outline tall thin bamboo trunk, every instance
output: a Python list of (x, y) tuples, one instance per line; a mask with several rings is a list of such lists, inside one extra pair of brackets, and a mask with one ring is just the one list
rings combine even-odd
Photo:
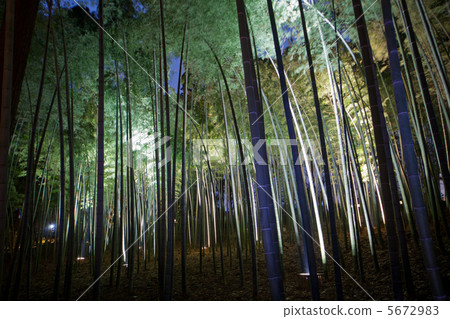
[[(230, 105), (233, 123), (238, 144), (240, 164), (242, 171), (245, 193), (245, 200), (249, 226), (248, 224), (251, 240), (252, 269), (253, 296), (256, 297), (258, 289), (257, 264), (256, 255), (256, 241), (254, 223), (252, 213), (252, 205), (251, 207), (252, 198), (250, 193), (250, 189), (247, 177), (247, 168), (244, 162), (245, 158), (243, 150), (241, 135), (240, 134), (236, 116), (234, 106), (226, 77), (222, 66), (216, 54), (210, 46), (212, 52), (220, 70), (224, 83)], [(238, 250), (241, 251), (241, 245), (240, 236), (238, 232)], [(242, 270), (242, 259), (240, 256), (240, 267)], [(243, 285), (243, 277), (241, 274), (241, 282)]]
[[(128, 245), (127, 249), (128, 257), (127, 259), (128, 267), (129, 289), (133, 289), (134, 264), (135, 256), (137, 253), (137, 248), (135, 241), (137, 237), (136, 234), (136, 223), (137, 223), (135, 207), (135, 198), (136, 194), (135, 189), (134, 163), (133, 158), (133, 139), (131, 103), (131, 83), (128, 56), (127, 52), (125, 55), (126, 103), (127, 123), (126, 127), (127, 131), (127, 187), (127, 203), (128, 201), (127, 210), (129, 218)], [(128, 51), (125, 30), (123, 28), (122, 31), (125, 53)]]
[(165, 141), (164, 134), (164, 94), (162, 85), (163, 67), (161, 44), (159, 47), (159, 64), (160, 70), (159, 74), (160, 92), (159, 96), (160, 100), (160, 132), (159, 130), (160, 137), (160, 141), (159, 145), (161, 153), (161, 160), (156, 164), (160, 166), (161, 172), (161, 208), (158, 212), (157, 233), (158, 231), (158, 279), (160, 299), (163, 299), (164, 289), (165, 254), (166, 222), (166, 218), (165, 214), (167, 205), (166, 202), (166, 187), (165, 183), (166, 179), (166, 166), (164, 163), (166, 156), (166, 152), (164, 142)]
[(424, 7), (423, 0), (415, 0), (416, 5), (418, 9), (427, 37), (426, 37), (434, 59), (434, 63), (436, 68), (438, 72), (437, 72), (441, 81), (442, 88), (446, 97), (448, 103), (450, 103), (450, 96), (448, 82), (448, 78), (446, 69), (440, 53), (438, 47), (428, 16), (427, 12)]
[(186, 245), (186, 219), (187, 215), (186, 202), (186, 179), (187, 175), (186, 170), (186, 125), (188, 102), (188, 91), (189, 93), (188, 84), (188, 63), (189, 41), (186, 50), (186, 59), (185, 78), (185, 82), (183, 88), (184, 96), (183, 109), (184, 107), (182, 126), (182, 147), (181, 186), (180, 192), (181, 194), (181, 202), (180, 206), (181, 218), (181, 257), (182, 279), (182, 291), (185, 295), (187, 291), (186, 276), (186, 256), (187, 252)]
[(267, 0), (267, 6), (269, 10), (269, 15), (276, 56), (277, 58), (278, 73), (280, 81), (281, 92), (284, 109), (290, 142), (291, 148), (293, 168), (294, 167), (297, 196), (302, 216), (303, 228), (303, 237), (306, 243), (307, 259), (304, 263), (308, 265), (310, 276), (311, 289), (313, 300), (320, 300), (319, 287), (319, 282), (317, 278), (317, 271), (314, 252), (314, 247), (311, 237), (311, 225), (307, 201), (303, 179), (302, 169), (300, 165), (299, 155), (297, 143), (289, 101), (289, 97), (284, 72), (283, 60), (281, 55), (281, 51), (278, 36), (277, 26), (275, 21), (275, 17), (271, 0)]
[(99, 0), (98, 10), (99, 24), (99, 72), (98, 95), (98, 133), (97, 158), (98, 168), (97, 195), (95, 241), (95, 254), (94, 277), (95, 283), (93, 288), (94, 300), (99, 300), (100, 296), (100, 277), (102, 256), (103, 224), (104, 187), (104, 58), (103, 35), (103, 0)]
[(60, 275), (62, 263), (63, 253), (64, 230), (65, 202), (64, 204), (65, 196), (65, 178), (64, 135), (63, 119), (62, 114), (61, 98), (59, 82), (58, 77), (59, 73), (58, 68), (58, 63), (55, 39), (53, 29), (52, 31), (53, 49), (54, 53), (55, 65), (55, 70), (57, 93), (58, 116), (59, 122), (60, 153), (60, 192), (59, 207), (60, 205), (59, 223), (57, 227), (58, 233), (58, 238), (56, 243), (57, 247), (57, 261), (55, 278), (54, 287), (54, 293), (53, 298), (58, 299), (59, 283)]
[(352, 0), (355, 19), (357, 28), (364, 68), (366, 81), (369, 95), (369, 101), (372, 118), (378, 162), (380, 177), (380, 188), (382, 194), (383, 208), (385, 213), (386, 229), (387, 233), (393, 290), (395, 300), (403, 300), (401, 272), (399, 258), (398, 239), (396, 229), (394, 212), (388, 168), (388, 158), (390, 158), (385, 120), (380, 95), (371, 48), (364, 16), (360, 0)]
[(426, 111), (428, 115), (430, 123), (430, 130), (431, 130), (437, 154), (439, 166), (442, 174), (447, 202), (449, 202), (450, 192), (450, 176), (449, 167), (447, 166), (446, 153), (445, 147), (442, 141), (438, 123), (436, 118), (430, 93), (428, 84), (419, 51), (413, 24), (412, 24), (407, 5), (405, 0), (400, 0), (400, 8), (406, 29), (412, 51), (414, 65), (418, 79), (420, 89), (422, 93)]
[(284, 300), (285, 298), (280, 257), (275, 219), (274, 206), (270, 184), (269, 168), (268, 166), (263, 113), (256, 78), (246, 14), (243, 0), (236, 0), (240, 39), (245, 80), (250, 127), (254, 149), (257, 189), (258, 193), (259, 209), (268, 276), (272, 300)]
[[(111, 257), (110, 261), (111, 265), (110, 278), (110, 287), (113, 283), (114, 274), (115, 262), (116, 255), (120, 255), (117, 242), (120, 242), (118, 236), (119, 215), (118, 208), (118, 186), (119, 188), (118, 179), (118, 160), (119, 146), (118, 148), (119, 140), (119, 103), (120, 99), (119, 94), (120, 78), (119, 80), (118, 64), (115, 60), (115, 73), (116, 87), (116, 103), (115, 126), (115, 150), (114, 173), (114, 188), (113, 211), (114, 215), (111, 253)], [(117, 267), (120, 268), (120, 262)]]
[[(179, 112), (180, 106), (179, 106), (181, 94), (181, 82), (182, 76), (183, 60), (185, 41), (187, 23), (185, 23), (183, 33), (182, 44), (181, 49), (179, 66), (177, 80), (177, 89), (176, 110), (175, 114), (174, 135), (174, 143), (173, 148), (174, 150), (172, 156), (172, 194), (173, 198), (172, 201), (175, 201), (176, 183), (176, 162), (177, 148), (178, 126), (178, 122)], [(181, 111), (185, 112), (185, 108)]]
[[(153, 120), (154, 122), (155, 148), (155, 160), (156, 182), (157, 189), (156, 198), (156, 212), (155, 221), (160, 217), (160, 213), (163, 206), (161, 202), (161, 185), (159, 161), (160, 160), (159, 151), (160, 136), (158, 128), (158, 83), (155, 83), (155, 91), (154, 112), (154, 116)], [(156, 229), (156, 236), (155, 240), (159, 246), (161, 235), (160, 237), (161, 227), (161, 222), (157, 222)], [(157, 63), (156, 54), (155, 50), (153, 50), (154, 78), (157, 79)], [(161, 287), (160, 279), (161, 277), (161, 271), (160, 262), (162, 258), (158, 257), (158, 282), (160, 283), (160, 289)], [(159, 251), (158, 256), (159, 256), (160, 252)], [(157, 250), (160, 251), (160, 249)]]
[(336, 294), (338, 301), (343, 299), (341, 276), (339, 262), (339, 244), (337, 234), (334, 208), (335, 209), (332, 192), (332, 188), (330, 174), (328, 164), (328, 158), (323, 127), (323, 123), (318, 94), (312, 57), (309, 40), (302, 1), (299, 0), (299, 5), (302, 23), (302, 27), (304, 36), (310, 74), (311, 82), (313, 93), (319, 132), (319, 136), (324, 170), (326, 190), (326, 194), (328, 205), (328, 211), (330, 223), (332, 247), (334, 263), (333, 262), (334, 267), (336, 287)]
[[(174, 141), (172, 163), (172, 173), (173, 171), (172, 180), (172, 202), (175, 202), (176, 184), (176, 163), (177, 147), (178, 125), (178, 116), (180, 105), (179, 107), (181, 83), (182, 75), (183, 59), (185, 42), (187, 23), (185, 22), (183, 33), (182, 43), (181, 50), (177, 83), (177, 90), (176, 109), (174, 129)], [(185, 292), (185, 269), (182, 264), (182, 287)], [(184, 104), (183, 109), (183, 121), (185, 121), (186, 110)], [(183, 233), (184, 229), (183, 220), (183, 216), (182, 219), (182, 236), (186, 235)], [(181, 190), (180, 193), (183, 198), (184, 198), (183, 190)], [(186, 96), (186, 83), (184, 89), (184, 93)], [(185, 242), (184, 236), (182, 239), (182, 243)], [(184, 217), (184, 212), (182, 209), (181, 213)], [(182, 168), (181, 174), (185, 174)], [(182, 258), (186, 256), (182, 254)], [(172, 251), (174, 244), (172, 244)], [(182, 179), (184, 178), (182, 175)], [(172, 267), (173, 270), (173, 264)]]
[[(119, 138), (120, 158), (120, 185), (119, 202), (120, 218), (119, 233), (119, 237), (122, 243), (122, 250), (125, 251), (123, 235), (124, 231), (124, 187), (125, 189), (124, 182), (124, 178), (123, 155), (123, 127), (122, 110), (122, 106), (120, 84), (117, 87), (118, 100), (119, 118), (119, 130), (120, 134)], [(122, 263), (119, 261), (118, 265), (116, 281), (116, 287), (119, 285), (121, 273), (121, 269)]]
[[(164, 300), (172, 300), (173, 276), (174, 244), (174, 214), (171, 181), (171, 168), (170, 161), (166, 168), (167, 174), (167, 212), (168, 216), (167, 229), (167, 252), (164, 288)], [(164, 16), (163, 1), (160, 0), (161, 34), (162, 38), (163, 60), (164, 68), (163, 66), (164, 80), (165, 102), (166, 110), (165, 108), (166, 116), (166, 135), (167, 141), (165, 146), (167, 153), (166, 155), (169, 160), (171, 158), (170, 133), (170, 114), (168, 74), (167, 63), (166, 44), (165, 31)]]
[[(73, 139), (74, 139), (73, 132), (73, 105), (71, 105), (70, 96), (69, 71), (65, 36), (63, 19), (61, 14), (59, 14), (63, 46), (63, 50), (65, 71), (66, 107), (67, 111), (68, 135), (69, 161), (69, 222), (67, 238), (67, 252), (65, 273), (64, 286), (64, 300), (70, 300), (71, 296), (73, 259), (74, 249), (75, 212), (75, 178)], [(60, 0), (58, 0), (58, 9), (61, 13)]]
[(411, 198), (413, 205), (425, 263), (433, 293), (433, 298), (437, 300), (445, 300), (446, 296), (440, 278), (439, 269), (436, 258), (425, 204), (422, 192), (416, 154), (415, 152), (407, 107), (406, 93), (401, 74), (401, 70), (395, 33), (392, 16), (390, 0), (381, 0), (386, 39), (388, 49), (391, 74), (397, 110), (403, 153), (404, 151), (403, 159), (405, 163), (411, 194)]

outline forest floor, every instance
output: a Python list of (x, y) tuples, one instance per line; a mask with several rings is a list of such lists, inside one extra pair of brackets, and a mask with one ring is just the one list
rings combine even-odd
[[(173, 299), (190, 301), (197, 300), (237, 301), (242, 300), (270, 300), (270, 296), (265, 266), (264, 253), (262, 245), (257, 246), (258, 283), (258, 294), (253, 298), (252, 287), (251, 256), (250, 251), (243, 248), (244, 283), (240, 282), (239, 262), (236, 247), (229, 253), (225, 243), (223, 248), (225, 281), (222, 277), (219, 246), (216, 247), (214, 268), (212, 248), (203, 250), (202, 266), (200, 270), (199, 249), (188, 249), (187, 260), (187, 294), (182, 293), (181, 284), (181, 254), (179, 246), (175, 248)], [(370, 252), (367, 237), (364, 232), (360, 238), (362, 253), (364, 280), (354, 265), (350, 249), (346, 249), (341, 238), (340, 242), (343, 250), (342, 275), (343, 289), (346, 300), (392, 300), (392, 294), (387, 243), (382, 248), (379, 243), (376, 248), (380, 270), (376, 270)], [(158, 291), (158, 272), (156, 262), (151, 254), (148, 262), (144, 264), (143, 251), (140, 250), (139, 270), (136, 262), (133, 278), (133, 289), (129, 288), (129, 281), (127, 277), (127, 267), (122, 265), (119, 287), (115, 285), (117, 265), (114, 269), (114, 285), (110, 285), (110, 269), (101, 279), (101, 300), (161, 300)], [(283, 243), (284, 281), (286, 300), (312, 300), (309, 285), (300, 278), (301, 269), (297, 246), (294, 239), (284, 231)], [(49, 258), (43, 258), (38, 270), (31, 274), (30, 288), (28, 296), (25, 282), (21, 288), (20, 300), (53, 300), (55, 262)], [(405, 293), (405, 300), (433, 300), (420, 250), (407, 232), (407, 241), (412, 274), (416, 295), (411, 297)], [(92, 264), (86, 259), (78, 261), (74, 264), (72, 287), (72, 299), (92, 300)], [(331, 260), (327, 255), (327, 275), (322, 276), (320, 288), (321, 300), (335, 300), (334, 272)], [(446, 292), (450, 296), (450, 256), (436, 247), (436, 250)], [(109, 267), (110, 255), (104, 254), (103, 272)], [(317, 262), (320, 272), (324, 272), (321, 265), (318, 246), (315, 246)], [(331, 255), (331, 247), (326, 236), (326, 250)], [(450, 251), (449, 239), (444, 238), (447, 251)], [(65, 274), (61, 273), (61, 293)], [(387, 238), (383, 229), (383, 239)]]

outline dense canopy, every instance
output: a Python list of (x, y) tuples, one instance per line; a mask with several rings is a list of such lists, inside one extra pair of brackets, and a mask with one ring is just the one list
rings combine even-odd
[(408, 300), (425, 299), (446, 300), (450, 289), (449, 228), (450, 158), (448, 148), (450, 122), (448, 2), (441, 0), (266, 0), (41, 0), (6, 0), (0, 7), (3, 19), (0, 38), (1, 78), (0, 149), (0, 288), (3, 300), (145, 299), (150, 300)]

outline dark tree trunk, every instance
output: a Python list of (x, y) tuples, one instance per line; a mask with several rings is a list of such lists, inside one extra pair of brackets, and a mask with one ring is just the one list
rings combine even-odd
[(42, 97), (45, 79), (47, 57), (51, 18), (52, 3), (50, 1), (49, 6), (49, 15), (47, 27), (46, 41), (44, 50), (43, 65), (41, 75), (41, 77), (32, 126), (31, 129), (31, 134), (28, 148), (27, 161), (27, 172), (25, 188), (25, 195), (22, 215), (23, 213), (21, 244), (19, 254), (19, 261), (13, 293), (13, 299), (16, 300), (18, 296), (18, 292), (22, 273), (23, 262), (22, 261), (30, 258), (28, 249), (31, 244), (32, 235), (31, 232), (32, 230), (31, 225), (32, 216), (30, 216), (30, 207), (33, 207), (33, 198), (35, 178), (36, 167), (34, 167), (34, 158), (35, 144)]
[[(286, 82), (276, 23), (271, 0), (267, 0), (268, 9), (277, 61), (277, 62), (282, 98), (285, 114), (289, 137), (291, 141), (291, 147), (292, 159), (295, 175), (297, 193), (303, 224), (302, 234), (306, 245), (307, 255), (307, 262), (309, 270), (312, 295), (312, 300), (320, 300), (319, 285), (316, 266), (314, 250), (311, 234), (311, 225), (306, 193), (303, 181), (302, 170), (300, 163), (296, 136), (295, 133)], [(310, 67), (311, 78), (313, 85), (313, 90), (315, 95), (317, 94), (315, 86), (314, 71), (311, 62)], [(309, 52), (309, 43), (305, 26), (303, 30), (307, 52)], [(328, 196), (329, 208), (334, 207), (332, 198)], [(304, 20), (303, 11), (301, 2), (299, 2), (300, 8), (302, 15), (302, 23)], [(326, 150), (321, 152), (326, 155)], [(334, 217), (334, 212), (329, 215)], [(340, 274), (335, 277), (340, 279)], [(319, 132), (321, 127), (319, 123)], [(320, 114), (317, 118), (320, 119)]]
[(100, 278), (101, 272), (103, 229), (104, 179), (104, 58), (103, 35), (103, 0), (99, 0), (98, 10), (99, 24), (99, 72), (98, 95), (98, 142), (97, 157), (98, 168), (97, 195), (95, 241), (95, 252), (94, 279), (95, 283), (93, 288), (94, 300), (99, 300), (100, 296)]
[(184, 97), (183, 108), (184, 108), (182, 125), (182, 160), (181, 175), (182, 173), (181, 182), (181, 187), (180, 191), (181, 195), (181, 202), (180, 206), (181, 218), (181, 257), (182, 279), (182, 291), (185, 295), (187, 291), (186, 276), (186, 211), (186, 168), (186, 124), (188, 101), (188, 58), (189, 42), (186, 49), (186, 57), (185, 82), (183, 88), (184, 93)]
[(379, 90), (373, 58), (364, 16), (360, 0), (352, 0), (354, 12), (360, 45), (369, 97), (369, 101), (372, 118), (375, 140), (377, 155), (380, 177), (380, 187), (385, 215), (389, 252), (393, 290), (395, 300), (403, 300), (402, 279), (399, 258), (398, 243), (392, 197), (389, 173), (389, 169), (390, 151), (387, 138), (388, 137)]
[[(120, 89), (120, 85), (117, 86), (119, 117), (119, 121), (120, 141), (119, 145), (120, 149), (120, 188), (119, 201), (120, 217), (119, 234), (120, 242), (123, 243), (123, 230), (124, 224), (123, 226), (124, 210), (124, 180), (123, 175), (124, 177), (123, 158), (123, 127), (122, 110), (122, 106)], [(116, 287), (119, 285), (121, 272), (121, 268), (122, 264), (119, 261), (116, 280)], [(123, 258), (122, 254), (121, 255)]]
[(3, 276), (3, 270), (4, 262), (3, 258), (6, 217), (7, 212), (8, 158), (11, 125), (15, 120), (24, 76), (31, 44), (32, 36), (40, 0), (17, 0), (12, 2), (6, 1), (5, 14), (0, 31), (0, 70), (3, 70), (0, 80), (0, 87), (2, 88), (0, 92), (1, 108), (0, 119), (0, 251), (0, 288), (2, 288), (1, 283)]
[[(249, 116), (250, 128), (254, 150), (257, 188), (258, 192), (259, 210), (266, 261), (267, 267), (267, 271), (272, 300), (285, 300), (279, 248), (275, 218), (274, 206), (270, 184), (269, 168), (267, 165), (267, 155), (263, 114), (262, 106), (260, 101), (251, 47), (246, 14), (243, 0), (236, 0), (241, 48), (247, 98)], [(259, 147), (258, 151), (255, 147)]]
[(54, 293), (53, 297), (55, 300), (58, 299), (59, 289), (59, 285), (63, 254), (64, 228), (65, 204), (64, 206), (65, 194), (65, 163), (64, 150), (64, 134), (63, 119), (61, 98), (59, 82), (58, 75), (59, 76), (57, 55), (55, 39), (53, 29), (52, 31), (53, 49), (54, 53), (55, 65), (55, 73), (57, 93), (58, 116), (59, 124), (60, 152), (60, 214), (58, 228), (58, 236), (56, 244), (57, 246), (57, 259), (55, 279), (54, 286)]
[[(164, 300), (171, 300), (172, 298), (173, 275), (174, 243), (174, 215), (171, 181), (171, 171), (170, 160), (167, 166), (167, 198), (168, 204), (167, 211), (168, 217), (167, 228), (167, 254), (165, 276), (164, 296)], [(163, 1), (160, 0), (161, 34), (162, 38), (163, 60), (164, 68), (163, 66), (164, 79), (164, 83), (166, 114), (166, 136), (167, 140), (166, 143), (167, 159), (171, 159), (170, 132), (170, 120), (168, 74), (167, 66), (166, 43), (165, 35), (164, 16)]]
[[(155, 84), (155, 96), (154, 107), (153, 112), (154, 114), (153, 119), (154, 123), (155, 149), (155, 158), (156, 182), (157, 190), (156, 199), (157, 213), (157, 217), (159, 220), (161, 209), (162, 209), (161, 196), (160, 170), (159, 163), (160, 160), (158, 143), (160, 142), (160, 138), (158, 128), (158, 83)], [(157, 238), (155, 239), (159, 245), (161, 237), (161, 222), (157, 222), (156, 227), (157, 230), (156, 235)], [(156, 82), (157, 76), (157, 64), (156, 53), (154, 49), (153, 54), (154, 62), (154, 78)], [(160, 256), (158, 252), (158, 280), (160, 284), (159, 288), (161, 289), (161, 271), (160, 264), (161, 260)], [(157, 251), (160, 251), (160, 246), (158, 246)]]
[[(160, 143), (158, 144), (161, 151), (161, 160), (157, 164), (161, 170), (161, 178), (160, 182), (161, 188), (161, 204), (158, 213), (157, 231), (158, 233), (158, 279), (160, 299), (163, 299), (164, 290), (165, 252), (166, 224), (165, 211), (166, 213), (166, 187), (165, 183), (166, 179), (166, 164), (165, 166), (166, 155), (164, 141), (165, 143), (164, 132), (164, 102), (163, 104), (164, 90), (160, 84), (160, 126), (159, 137)], [(162, 84), (163, 63), (162, 59), (161, 46), (159, 49), (159, 64), (160, 68), (159, 77), (159, 83)]]
[(421, 243), (422, 251), (432, 290), (434, 300), (445, 300), (446, 297), (443, 288), (436, 259), (427, 212), (423, 196), (417, 161), (407, 107), (406, 93), (401, 73), (401, 69), (392, 15), (390, 0), (381, 0), (386, 39), (388, 49), (392, 83), (393, 83), (394, 93), (397, 108), (397, 112), (402, 145), (404, 155), (403, 157), (406, 167), (411, 194), (412, 201), (416, 218), (417, 227)]
[(127, 121), (127, 165), (128, 205), (129, 227), (129, 237), (127, 250), (128, 254), (127, 263), (128, 261), (128, 268), (129, 288), (133, 290), (133, 281), (134, 259), (137, 252), (135, 227), (136, 223), (135, 212), (135, 184), (133, 163), (132, 126), (131, 99), (130, 73), (129, 68), (127, 43), (126, 38), (125, 31), (122, 30), (123, 35), (124, 47), (126, 53), (125, 56), (125, 61), (126, 75), (125, 73), (126, 87)]
[[(75, 199), (74, 161), (73, 138), (73, 118), (72, 107), (70, 100), (70, 95), (69, 74), (66, 44), (63, 20), (61, 14), (59, 16), (62, 35), (64, 60), (65, 72), (66, 103), (67, 112), (68, 134), (69, 160), (69, 227), (67, 237), (67, 249), (66, 264), (64, 286), (64, 300), (70, 300), (71, 296), (72, 274), (73, 262), (74, 246), (75, 210)], [(60, 0), (58, 0), (58, 8), (61, 12)]]
[[(119, 89), (120, 81), (118, 69), (118, 64), (115, 60), (115, 69), (116, 87), (117, 85), (116, 94), (116, 104), (115, 127), (115, 146), (114, 179), (114, 187), (113, 210), (114, 214), (113, 231), (111, 254), (110, 264), (111, 262), (110, 279), (110, 286), (114, 285), (113, 284), (115, 259), (118, 254), (120, 257), (119, 243), (121, 243), (122, 239), (118, 237), (119, 214), (118, 211), (118, 189), (119, 185), (118, 180), (118, 174), (119, 138), (119, 113), (120, 93)], [(120, 262), (117, 266), (118, 270), (120, 267)]]
[[(178, 130), (178, 121), (179, 113), (180, 105), (179, 107), (182, 74), (183, 58), (185, 41), (186, 29), (186, 22), (185, 24), (183, 34), (182, 44), (180, 58), (180, 62), (179, 66), (177, 90), (176, 111), (175, 115), (174, 134), (174, 143), (173, 148), (174, 150), (172, 156), (172, 173), (173, 171), (172, 178), (172, 201), (175, 202), (175, 198), (176, 164), (177, 144)], [(186, 110), (183, 108), (183, 113)]]
[[(178, 76), (177, 93), (176, 112), (175, 116), (174, 133), (174, 140), (172, 164), (172, 203), (175, 203), (176, 169), (177, 142), (178, 132), (178, 119), (180, 95), (182, 73), (183, 59), (187, 23), (185, 23), (184, 27), (180, 59), (179, 71)], [(182, 253), (181, 251), (182, 259), (182, 286), (183, 292), (186, 292), (185, 263), (185, 248), (186, 250), (185, 241), (185, 228), (184, 209), (185, 208), (181, 209), (182, 219), (181, 225), (182, 229)], [(186, 102), (183, 107), (183, 120), (184, 126), (185, 122), (186, 108), (185, 110)], [(180, 194), (182, 202), (184, 197), (183, 191), (181, 188)], [(185, 174), (182, 167), (181, 175), (183, 180)], [(183, 90), (186, 97), (186, 85)], [(170, 248), (173, 252), (173, 247), (174, 243), (172, 243)], [(174, 259), (171, 256), (172, 264)], [(185, 133), (184, 130), (185, 126), (183, 128), (183, 134)], [(169, 245), (168, 247), (168, 256), (169, 254)], [(172, 273), (173, 271), (173, 265), (172, 266)], [(173, 278), (169, 281), (172, 282)]]
[[(12, 76), (10, 120), (10, 124), (14, 123), (21, 92), (22, 84), (28, 59), (28, 55), (30, 50), (33, 33), (40, 0), (15, 0), (14, 9), (10, 11), (13, 16), (13, 46), (14, 54), (12, 63), (14, 72)], [(6, 46), (5, 37), (6, 23), (7, 19), (4, 19), (0, 30), (0, 70), (3, 70), (4, 57)], [(0, 87), (2, 87), (2, 78), (0, 78)]]
[(10, 120), (12, 111), (13, 79), (15, 74), (13, 65), (14, 53), (14, 22), (15, 0), (6, 0), (5, 15), (1, 32), (0, 51), (0, 60), (2, 75), (0, 84), (1, 90), (0, 131), (0, 292), (2, 292), (3, 271), (4, 259), (4, 243), (6, 227), (7, 203), (8, 193), (7, 195), (9, 150), (10, 138)]

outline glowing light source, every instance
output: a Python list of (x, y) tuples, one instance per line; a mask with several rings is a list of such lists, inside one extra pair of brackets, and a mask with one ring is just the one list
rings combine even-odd
[(85, 257), (78, 257), (77, 260), (85, 260)]
[(55, 228), (55, 224), (51, 224), (47, 227), (51, 230), (54, 230)]
[(309, 277), (310, 273), (308, 272), (309, 273), (304, 272), (306, 273), (301, 273), (298, 275), (303, 276)]
[[(304, 272), (306, 273), (299, 273), (299, 274), (300, 279), (299, 284), (302, 289), (307, 289), (309, 286), (310, 285), (309, 281), (310, 273), (308, 272)], [(317, 272), (317, 277), (320, 285), (321, 284), (322, 284), (323, 273), (319, 272)]]

